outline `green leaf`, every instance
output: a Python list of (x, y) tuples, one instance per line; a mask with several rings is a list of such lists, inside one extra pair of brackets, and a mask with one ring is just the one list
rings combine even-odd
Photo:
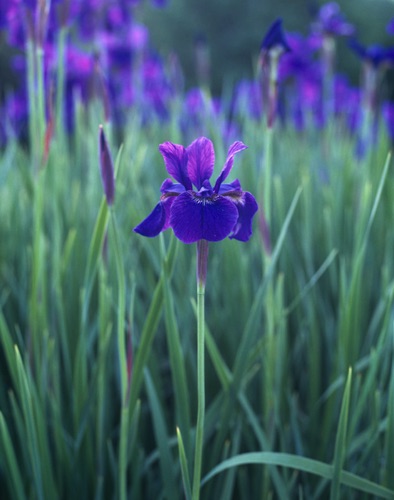
[(184, 446), (181, 432), (179, 428), (176, 428), (178, 444), (179, 452), (179, 456), (181, 468), (182, 477), (184, 488), (184, 492), (187, 500), (191, 500), (192, 496), (191, 486), (188, 466), (187, 459)]
[(351, 387), (352, 373), (351, 367), (348, 372), (348, 376), (343, 397), (335, 445), (333, 465), (333, 475), (330, 492), (330, 500), (339, 500), (340, 494), (341, 474), (346, 453), (347, 437), (347, 430), (349, 411), (350, 391)]
[[(213, 469), (202, 479), (202, 486), (215, 476), (228, 468), (254, 464), (263, 465), (273, 465), (291, 468), (300, 471), (313, 474), (328, 480), (333, 479), (333, 466), (308, 458), (290, 454), (275, 452), (253, 452), (249, 453), (241, 454), (224, 461)], [(342, 484), (363, 492), (383, 498), (391, 500), (394, 498), (394, 491), (379, 485), (361, 477), (346, 471), (342, 471), (341, 480)]]

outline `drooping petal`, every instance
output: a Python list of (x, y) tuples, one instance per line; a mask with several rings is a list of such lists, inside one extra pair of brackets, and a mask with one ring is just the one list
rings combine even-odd
[(170, 224), (174, 231), (176, 237), (185, 243), (192, 243), (204, 238), (209, 241), (219, 241), (227, 237), (233, 229), (238, 219), (238, 210), (234, 203), (221, 196), (218, 195), (213, 198), (206, 198), (200, 197), (191, 191), (187, 191), (175, 199), (171, 207)]
[(226, 179), (230, 172), (232, 168), (235, 154), (247, 148), (247, 147), (244, 143), (240, 141), (235, 141), (230, 147), (227, 154), (227, 158), (224, 166), (215, 184), (214, 191), (218, 194), (221, 183)]
[(248, 240), (252, 233), (252, 219), (258, 208), (257, 202), (252, 194), (248, 192), (243, 192), (242, 202), (235, 204), (238, 210), (238, 218), (229, 239), (236, 239), (244, 242)]
[(168, 172), (172, 177), (183, 185), (187, 190), (192, 189), (192, 185), (190, 180), (188, 176), (187, 169), (188, 155), (186, 149), (181, 145), (176, 144), (169, 142), (165, 142), (159, 146), (159, 150), (163, 157), (166, 168)]
[(148, 237), (154, 237), (169, 227), (170, 208), (174, 199), (170, 197), (168, 200), (159, 202), (155, 207), (151, 213), (138, 225), (134, 228), (134, 232), (142, 235)]
[(194, 141), (187, 149), (188, 157), (188, 166), (187, 164), (188, 176), (192, 182), (196, 187), (199, 191), (205, 180), (209, 180), (212, 174), (214, 167), (215, 156), (213, 144), (208, 138), (200, 137)]

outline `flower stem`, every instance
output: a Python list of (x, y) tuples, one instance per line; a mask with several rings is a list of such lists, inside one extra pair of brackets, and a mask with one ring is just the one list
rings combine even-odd
[(268, 105), (267, 124), (265, 134), (264, 175), (263, 182), (264, 180), (264, 196), (263, 200), (264, 206), (264, 214), (269, 228), (271, 219), (271, 201), (272, 179), (272, 157), (273, 133), (277, 112), (278, 88), (278, 72), (280, 52), (274, 52), (271, 54), (270, 61), (270, 66), (268, 88)]
[(197, 388), (198, 406), (196, 430), (194, 467), (192, 495), (192, 500), (198, 500), (200, 495), (200, 485), (203, 443), (204, 423), (205, 409), (205, 363), (204, 352), (205, 342), (204, 338), (205, 316), (205, 286), (207, 270), (208, 250), (208, 242), (200, 239), (197, 243)]

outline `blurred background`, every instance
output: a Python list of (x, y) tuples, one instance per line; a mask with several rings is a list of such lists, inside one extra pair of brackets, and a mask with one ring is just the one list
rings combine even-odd
[[(179, 56), (185, 74), (187, 87), (197, 84), (195, 48), (197, 40), (205, 40), (209, 51), (210, 59), (211, 89), (215, 95), (220, 93), (224, 82), (252, 76), (255, 70), (255, 64), (262, 39), (271, 23), (278, 17), (282, 17), (285, 30), (306, 35), (310, 32), (310, 25), (321, 5), (328, 3), (308, 0), (273, 0), (269, 1), (257, 0), (168, 0), (166, 8), (157, 10), (147, 2), (142, 7), (141, 20), (150, 29), (152, 45), (165, 55), (174, 50)], [(364, 45), (379, 44), (386, 46), (394, 46), (394, 36), (387, 33), (386, 27), (390, 19), (394, 18), (394, 2), (390, 0), (337, 1), (348, 21), (354, 25), (358, 40)], [(338, 40), (337, 67), (340, 72), (349, 76), (351, 82), (355, 85), (359, 83), (360, 69), (360, 61), (348, 47), (346, 40)], [(389, 80), (393, 81), (392, 73)]]
[[(179, 59), (184, 73), (186, 90), (198, 84), (197, 47), (204, 60), (209, 62), (208, 74), (210, 88), (214, 95), (220, 94), (225, 87), (242, 78), (249, 78), (254, 74), (261, 41), (269, 26), (276, 18), (281, 17), (286, 31), (292, 33), (297, 32), (306, 36), (310, 31), (310, 24), (322, 4), (327, 3), (310, 0), (273, 0), (269, 1), (257, 0), (177, 0), (145, 1), (124, 0), (132, 5), (139, 4), (135, 9), (136, 19), (150, 30), (150, 47), (166, 58), (175, 53)], [(390, 35), (386, 29), (388, 23), (394, 16), (394, 0), (389, 0), (338, 1), (345, 18), (355, 26), (358, 40), (364, 45), (379, 44), (386, 46), (394, 46), (394, 35)], [(5, 90), (17, 86), (17, 77), (11, 68), (10, 59), (18, 50), (7, 45), (6, 26), (0, 36), (0, 100)], [(360, 77), (360, 61), (347, 45), (347, 40), (338, 40), (337, 63), (338, 71), (348, 76), (351, 84), (358, 85)], [(394, 98), (394, 79), (393, 70), (389, 70), (387, 79), (390, 83), (386, 92), (390, 98)]]

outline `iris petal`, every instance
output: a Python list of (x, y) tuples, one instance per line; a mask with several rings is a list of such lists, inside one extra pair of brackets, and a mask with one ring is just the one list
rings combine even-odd
[(200, 190), (205, 180), (209, 180), (212, 174), (214, 167), (215, 155), (213, 145), (209, 138), (201, 137), (194, 141), (187, 149), (188, 157), (188, 163), (187, 167), (188, 171), (188, 175), (192, 183), (196, 186), (197, 190)]
[(162, 184), (162, 185), (160, 189), (161, 193), (166, 194), (179, 194), (185, 191), (185, 187), (181, 184), (177, 183), (173, 183), (171, 179), (166, 179)]
[(169, 174), (175, 179), (179, 182), (187, 189), (192, 189), (192, 185), (190, 180), (188, 176), (187, 169), (188, 155), (186, 149), (181, 145), (176, 144), (169, 142), (165, 142), (159, 146), (159, 150), (163, 157), (166, 168)]
[(175, 198), (171, 208), (170, 224), (174, 231), (176, 237), (185, 243), (192, 243), (204, 238), (209, 241), (219, 241), (227, 237), (233, 229), (238, 219), (238, 210), (234, 203), (221, 196), (217, 195), (213, 198), (198, 197), (192, 192), (188, 191)]
[(158, 203), (150, 214), (138, 225), (134, 228), (134, 232), (142, 235), (148, 237), (155, 237), (161, 232), (169, 227), (169, 222), (170, 208), (174, 199), (170, 197), (167, 201)]
[(228, 237), (231, 239), (236, 239), (244, 242), (249, 240), (252, 233), (252, 219), (258, 208), (257, 202), (252, 194), (248, 192), (243, 192), (242, 202), (236, 204), (238, 211), (238, 218), (235, 225), (234, 225), (232, 234)]
[(240, 141), (235, 141), (230, 147), (227, 154), (227, 158), (224, 166), (215, 184), (214, 191), (218, 194), (222, 182), (226, 179), (230, 172), (232, 168), (235, 154), (247, 148), (247, 147), (244, 143)]
[(235, 180), (228, 184), (228, 183), (221, 184), (219, 190), (219, 194), (221, 194), (225, 195), (226, 193), (235, 191), (238, 192), (242, 192), (242, 190), (240, 182), (237, 178)]

